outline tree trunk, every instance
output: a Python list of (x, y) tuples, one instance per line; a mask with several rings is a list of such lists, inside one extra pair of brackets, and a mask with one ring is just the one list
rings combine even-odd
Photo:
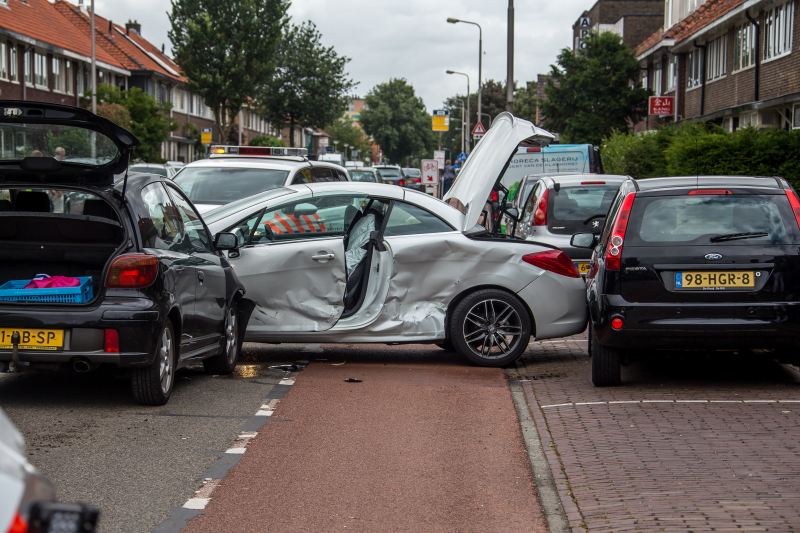
[(230, 126), (225, 118), (225, 111), (224, 106), (220, 105), (221, 106), (215, 106), (214, 111), (215, 118), (220, 136), (219, 144), (226, 145), (230, 131)]
[(290, 129), (289, 133), (290, 141), (289, 147), (295, 147), (294, 128), (295, 124), (295, 120), (293, 116), (290, 116)]

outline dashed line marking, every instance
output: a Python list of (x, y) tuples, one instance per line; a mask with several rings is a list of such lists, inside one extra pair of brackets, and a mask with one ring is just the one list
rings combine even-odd
[(733, 403), (748, 404), (779, 403), (783, 404), (788, 403), (800, 403), (800, 400), (715, 400), (702, 399), (698, 400), (636, 400), (614, 401), (578, 402), (574, 402), (546, 405), (541, 406), (542, 409), (549, 408), (571, 406), (598, 405), (632, 404), (649, 403), (668, 403), (673, 404), (696, 403)]
[(209, 502), (211, 498), (192, 498), (185, 503), (183, 507), (196, 510), (203, 510)]
[(283, 378), (279, 383), (279, 385), (293, 385), (295, 381), (295, 379), (291, 378)]

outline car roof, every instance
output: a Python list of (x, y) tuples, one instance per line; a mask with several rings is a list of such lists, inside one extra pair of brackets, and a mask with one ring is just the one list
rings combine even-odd
[(309, 165), (309, 161), (294, 161), (285, 159), (249, 158), (238, 157), (234, 158), (203, 159), (186, 164), (183, 168), (204, 167), (217, 167), (221, 166), (232, 167), (273, 169), (290, 170)]
[(544, 179), (548, 182), (548, 186), (552, 187), (556, 183), (563, 185), (579, 185), (585, 182), (605, 182), (612, 185), (618, 185), (631, 178), (630, 176), (616, 175), (594, 174), (544, 174), (537, 179)]
[(682, 176), (678, 177), (661, 177), (631, 180), (636, 184), (638, 191), (652, 191), (661, 189), (684, 188), (713, 187), (729, 186), (730, 187), (752, 187), (778, 189), (783, 188), (780, 182), (780, 178), (772, 177), (746, 176)]

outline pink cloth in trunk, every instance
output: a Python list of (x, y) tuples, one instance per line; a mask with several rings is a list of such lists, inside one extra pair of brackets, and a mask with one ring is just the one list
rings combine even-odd
[(80, 286), (80, 280), (76, 278), (60, 276), (53, 276), (48, 278), (33, 280), (24, 287), (25, 289), (44, 288), (53, 288), (76, 287)]

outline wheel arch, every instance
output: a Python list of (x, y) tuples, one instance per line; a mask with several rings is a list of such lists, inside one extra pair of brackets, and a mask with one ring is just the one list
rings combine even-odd
[(488, 284), (484, 284), (471, 287), (463, 291), (451, 300), (447, 307), (445, 318), (445, 338), (450, 341), (449, 328), (452, 313), (461, 301), (470, 295), (481, 290), (492, 289), (502, 291), (515, 298), (520, 302), (527, 313), (530, 321), (531, 331), (531, 337), (535, 339), (536, 329), (536, 323), (534, 315), (532, 311), (525, 300), (512, 291), (505, 287), (497, 285)]
[(182, 327), (181, 316), (179, 308), (175, 305), (168, 313), (166, 317), (170, 320), (173, 328), (173, 333), (175, 334), (176, 340), (174, 343), (176, 347), (176, 355), (179, 361), (180, 359), (181, 346), (182, 334)]

